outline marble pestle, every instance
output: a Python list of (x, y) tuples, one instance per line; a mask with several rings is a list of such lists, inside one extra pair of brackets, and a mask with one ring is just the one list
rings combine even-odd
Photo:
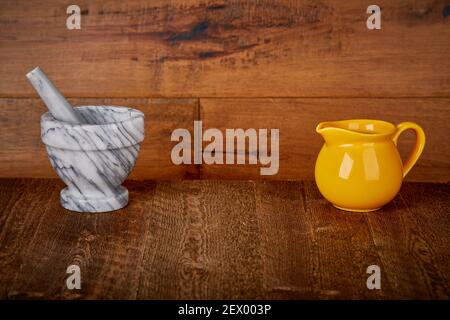
[(39, 67), (37, 67), (27, 74), (28, 79), (41, 98), (51, 114), (57, 120), (74, 124), (81, 124), (85, 123), (82, 117), (74, 110), (70, 104), (53, 84)]

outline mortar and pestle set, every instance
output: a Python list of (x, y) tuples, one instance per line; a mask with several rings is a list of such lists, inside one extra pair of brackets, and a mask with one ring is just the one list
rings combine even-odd
[[(133, 168), (144, 137), (144, 116), (142, 112), (126, 107), (104, 106), (84, 106), (73, 108), (48, 79), (41, 69), (37, 68), (26, 75), (50, 111), (41, 116), (41, 138), (46, 147), (51, 164), (67, 187), (61, 191), (61, 205), (68, 210), (83, 212), (101, 212), (117, 210), (128, 204), (128, 190), (121, 185)], [(392, 200), (400, 189), (403, 180), (419, 158), (425, 146), (425, 135), (423, 130), (418, 124), (411, 122), (402, 122), (396, 126), (385, 121), (365, 119), (354, 119), (341, 121), (321, 122), (315, 130), (324, 137), (325, 142), (316, 161), (315, 174), (316, 183), (323, 196), (339, 209), (356, 212), (368, 212), (377, 210)], [(413, 130), (416, 134), (415, 147), (404, 164), (397, 150), (397, 139), (405, 130)]]
[(27, 74), (27, 77), (47, 107), (49, 111), (41, 116), (41, 138), (46, 147), (52, 167), (67, 186), (61, 192), (60, 197), (61, 205), (68, 210), (83, 212), (104, 212), (116, 210), (125, 207), (128, 202), (128, 190), (121, 185), (134, 167), (140, 148), (140, 144), (144, 138), (144, 114), (138, 110), (126, 107), (110, 106), (81, 106), (73, 108), (70, 104), (55, 87), (41, 69), (38, 67)]

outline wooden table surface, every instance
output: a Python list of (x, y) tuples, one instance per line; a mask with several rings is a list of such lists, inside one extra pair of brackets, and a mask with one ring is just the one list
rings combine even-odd
[[(345, 213), (335, 209), (321, 197), (313, 182), (214, 181), (153, 182), (127, 181), (131, 199), (127, 208), (112, 213), (82, 214), (67, 211), (59, 206), (59, 192), (63, 185), (59, 180), (43, 179), (0, 179), (0, 297), (13, 299), (24, 298), (55, 298), (198, 299), (251, 299), (255, 298), (280, 299), (322, 298), (326, 299), (433, 298), (448, 299), (450, 295), (450, 231), (449, 184), (406, 183), (397, 197), (381, 211), (364, 214)], [(66, 285), (66, 268), (73, 263), (81, 267), (82, 290), (67, 290)], [(367, 266), (376, 264), (381, 267), (381, 290), (367, 290)]]

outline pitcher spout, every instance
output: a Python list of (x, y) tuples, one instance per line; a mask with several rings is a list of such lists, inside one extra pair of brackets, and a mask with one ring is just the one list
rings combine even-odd
[(316, 131), (317, 133), (322, 134), (325, 130), (329, 128), (328, 125), (329, 122), (320, 122), (316, 127)]
[(322, 136), (325, 141), (326, 144), (343, 143), (344, 143), (346, 139), (345, 138), (346, 132), (342, 132), (346, 129), (339, 128), (334, 122), (320, 122), (316, 127), (316, 132)]

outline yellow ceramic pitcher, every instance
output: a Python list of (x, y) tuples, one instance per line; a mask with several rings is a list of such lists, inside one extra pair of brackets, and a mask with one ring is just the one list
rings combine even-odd
[[(322, 195), (336, 207), (343, 210), (361, 212), (367, 212), (376, 210), (386, 204), (394, 198), (400, 189), (403, 179), (415, 164), (422, 152), (425, 144), (425, 135), (423, 129), (417, 124), (410, 122), (403, 122), (396, 126), (388, 122), (376, 120), (358, 119), (332, 122), (322, 122), (316, 127), (316, 132), (322, 135), (325, 141), (316, 161), (315, 172), (316, 183)], [(416, 141), (413, 151), (403, 165), (397, 149), (397, 141), (400, 134), (409, 128), (416, 132)]]

